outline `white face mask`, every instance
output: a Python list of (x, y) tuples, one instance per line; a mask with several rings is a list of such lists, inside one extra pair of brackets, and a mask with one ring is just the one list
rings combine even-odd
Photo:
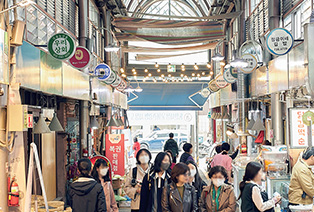
[(145, 155), (140, 157), (139, 158), (139, 162), (142, 164), (148, 164), (149, 160), (149, 156)]
[(100, 169), (100, 175), (104, 177), (105, 176), (107, 175), (109, 168), (102, 168), (104, 169)]
[(197, 172), (196, 169), (191, 169), (190, 171), (191, 177), (194, 177), (195, 176)]
[(212, 183), (217, 187), (219, 187), (223, 185), (225, 180), (226, 179), (218, 179), (214, 178), (216, 179), (212, 179)]

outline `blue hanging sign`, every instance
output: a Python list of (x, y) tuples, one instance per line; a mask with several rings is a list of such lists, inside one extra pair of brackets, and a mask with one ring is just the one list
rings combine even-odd
[(117, 77), (116, 73), (112, 70), (111, 69), (107, 64), (104, 63), (97, 65), (94, 70), (94, 75), (99, 77), (97, 78), (107, 84), (111, 84), (115, 81)]

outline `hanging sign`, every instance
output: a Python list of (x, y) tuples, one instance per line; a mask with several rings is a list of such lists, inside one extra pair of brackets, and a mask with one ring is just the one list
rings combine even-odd
[(117, 77), (115, 81), (110, 85), (115, 88), (119, 86), (121, 84), (122, 80), (120, 76), (118, 74)]
[(211, 80), (208, 85), (208, 88), (211, 90), (209, 91), (216, 92), (220, 89), (215, 82), (215, 80)]
[(228, 84), (228, 82), (224, 79), (223, 75), (219, 74), (215, 79), (215, 81), (218, 87), (221, 88), (225, 88)]
[(88, 49), (84, 47), (80, 46), (77, 46), (74, 54), (69, 60), (70, 64), (75, 68), (82, 69), (86, 68), (89, 64), (91, 60), (90, 53)]
[(64, 60), (68, 59), (72, 57), (75, 51), (75, 45), (74, 41), (70, 35), (63, 33), (59, 33), (54, 35), (49, 39), (48, 44), (48, 50), (52, 57), (53, 57), (60, 60)]
[(230, 70), (232, 69), (230, 68), (225, 68), (223, 75), (224, 78), (226, 82), (230, 83), (231, 84), (236, 82), (236, 78), (234, 78), (231, 74)]
[[(308, 113), (309, 109), (290, 109), (290, 120), (291, 142), (291, 146), (295, 148), (303, 148), (308, 146), (308, 139), (309, 137), (308, 128), (303, 122), (303, 116), (307, 111)], [(311, 137), (314, 133), (314, 129), (312, 129)], [(310, 109), (311, 112), (314, 112), (314, 109)]]
[(207, 88), (203, 88), (205, 89), (202, 89), (200, 93), (203, 98), (207, 98), (210, 94), (210, 90)]
[(120, 91), (123, 91), (127, 86), (126, 80), (125, 82), (122, 78), (122, 81), (118, 87), (116, 89)]
[(291, 49), (293, 47), (294, 39), (290, 32), (287, 30), (283, 28), (277, 28), (273, 30), (268, 34), (266, 41), (267, 48), (270, 53), (274, 55), (284, 55), (288, 53)]
[(112, 166), (112, 170), (115, 176), (116, 175), (124, 176), (125, 172), (125, 168), (124, 151), (124, 135), (122, 134), (106, 134), (106, 152), (105, 156), (107, 157), (109, 161), (111, 161)]
[(237, 78), (238, 73), (238, 69), (234, 67), (231, 66), (230, 68), (230, 72), (233, 77), (236, 78)]
[(102, 63), (102, 64), (97, 65), (95, 69), (94, 70), (94, 74), (96, 77), (97, 75), (99, 80), (105, 82), (105, 83), (110, 85), (115, 81), (117, 77), (116, 73), (112, 70), (111, 69), (107, 64)]
[(167, 68), (167, 72), (176, 72), (176, 66), (174, 65), (168, 65)]
[(33, 128), (33, 114), (28, 114), (27, 117), (27, 128)]
[(241, 58), (245, 60), (248, 64), (248, 66), (241, 68), (240, 68), (243, 73), (248, 74), (253, 72), (257, 67), (258, 63), (256, 57), (251, 54), (243, 54)]

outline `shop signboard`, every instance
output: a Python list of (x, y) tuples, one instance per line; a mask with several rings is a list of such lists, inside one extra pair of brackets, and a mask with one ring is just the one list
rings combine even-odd
[(68, 59), (72, 57), (75, 51), (75, 45), (74, 41), (70, 35), (63, 33), (57, 33), (50, 38), (48, 42), (48, 50), (52, 57), (53, 57), (60, 60), (64, 60)]
[(111, 86), (115, 88), (117, 88), (122, 82), (122, 80), (120, 76), (118, 74), (117, 77), (115, 81), (113, 82)]
[(167, 72), (176, 72), (176, 66), (174, 65), (168, 65), (167, 68)]
[(81, 46), (77, 46), (74, 54), (69, 60), (70, 63), (72, 67), (80, 69), (84, 69), (84, 68), (88, 67), (89, 64), (91, 60), (91, 58), (89, 50), (86, 48)]
[(114, 175), (118, 175), (123, 176), (125, 175), (125, 168), (124, 149), (125, 151), (124, 144), (124, 134), (106, 134), (106, 143), (105, 148), (106, 146), (106, 152), (105, 156), (111, 161), (112, 169)]
[(105, 83), (110, 85), (115, 81), (117, 77), (116, 73), (112, 70), (111, 69), (107, 64), (103, 63), (99, 64), (98, 64), (94, 70), (94, 74), (96, 77), (97, 75), (99, 80), (105, 82)]
[(228, 83), (224, 78), (222, 74), (219, 74), (215, 79), (215, 81), (218, 87), (221, 88), (225, 88), (228, 84)]
[(257, 67), (258, 63), (256, 57), (254, 55), (250, 54), (243, 54), (241, 58), (245, 60), (248, 64), (246, 67), (241, 68), (241, 71), (246, 74), (252, 73)]
[(208, 88), (211, 90), (209, 91), (216, 92), (220, 89), (219, 88), (215, 82), (215, 80), (211, 80), (208, 85)]
[(118, 87), (117, 86), (117, 90), (122, 91), (127, 87), (127, 85), (126, 81), (122, 79), (122, 81)]
[(210, 90), (207, 88), (203, 88), (205, 89), (202, 89), (200, 93), (203, 98), (207, 98), (210, 94)]
[[(291, 147), (294, 148), (303, 148), (308, 146), (308, 127), (304, 124), (302, 120), (303, 114), (310, 110), (308, 109), (290, 109), (290, 122), (291, 142)], [(313, 128), (311, 137), (312, 136), (314, 135), (314, 130)], [(314, 112), (314, 108), (310, 109), (311, 112)]]
[(225, 68), (223, 75), (224, 78), (226, 82), (230, 83), (231, 84), (236, 82), (236, 78), (234, 78), (231, 74), (230, 70), (232, 69), (230, 68)]
[(292, 48), (293, 47), (294, 39), (290, 32), (287, 30), (283, 28), (275, 28), (277, 29), (273, 29), (268, 35), (266, 41), (266, 45), (269, 52), (274, 55), (284, 55), (288, 53)]
[(238, 73), (238, 69), (234, 67), (230, 67), (230, 71), (231, 75), (235, 78), (237, 78)]

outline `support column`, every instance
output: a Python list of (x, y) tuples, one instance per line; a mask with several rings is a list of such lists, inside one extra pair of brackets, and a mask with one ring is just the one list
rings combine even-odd
[(280, 94), (278, 93), (273, 93), (275, 94), (271, 94), (271, 112), (272, 122), (272, 126), (274, 133), (274, 144), (276, 145), (280, 145), (284, 143), (283, 138), (283, 130), (282, 115), (282, 111), (280, 99)]
[[(4, 147), (0, 147), (0, 193), (0, 207), (4, 212), (8, 212), (7, 201), (7, 183), (6, 168), (6, 164), (8, 161), (8, 150)], [(5, 133), (6, 126), (6, 110), (3, 108), (1, 108), (0, 111), (0, 138), (2, 141), (6, 141), (5, 140), (6, 131)]]

